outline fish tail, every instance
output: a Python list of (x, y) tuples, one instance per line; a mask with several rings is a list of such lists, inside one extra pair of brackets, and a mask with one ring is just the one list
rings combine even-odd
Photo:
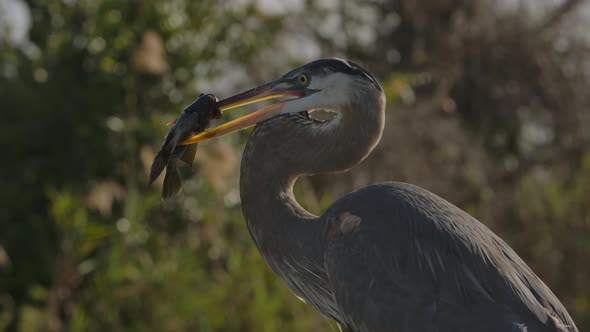
[(162, 172), (165, 166), (166, 166), (167, 158), (164, 157), (162, 152), (160, 151), (155, 156), (151, 167), (149, 179), (149, 184), (151, 185), (159, 176)]
[(172, 158), (166, 166), (166, 173), (163, 186), (162, 193), (162, 198), (167, 199), (179, 193), (182, 187), (182, 179), (179, 171), (177, 166), (176, 159)]

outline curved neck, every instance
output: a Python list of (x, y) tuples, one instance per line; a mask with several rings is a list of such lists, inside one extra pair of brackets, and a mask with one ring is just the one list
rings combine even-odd
[(243, 213), (246, 219), (250, 233), (264, 257), (280, 255), (282, 250), (291, 255), (303, 255), (311, 250), (319, 250), (321, 231), (319, 222), (312, 222), (319, 219), (301, 207), (294, 198), (293, 186), (297, 178), (302, 175), (344, 171), (352, 168), (367, 156), (380, 139), (384, 123), (384, 96), (380, 93), (374, 98), (364, 98), (370, 105), (347, 105), (338, 111), (338, 116), (330, 121), (322, 123), (307, 118), (300, 114), (293, 114), (276, 117), (258, 125), (252, 134), (243, 154), (240, 179), (240, 190)]

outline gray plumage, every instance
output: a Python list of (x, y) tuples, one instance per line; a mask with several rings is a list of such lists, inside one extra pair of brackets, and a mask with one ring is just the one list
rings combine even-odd
[[(326, 271), (331, 275), (331, 286), (337, 301), (343, 312), (349, 313), (343, 322), (354, 330), (365, 331), (576, 331), (575, 325), (566, 310), (555, 296), (506, 243), (481, 223), (460, 209), (441, 198), (423, 189), (405, 183), (387, 183), (368, 187), (348, 195), (335, 203), (324, 216), (327, 228), (324, 251)], [(355, 233), (345, 234), (333, 231), (336, 217), (345, 211), (355, 214), (363, 220)], [(397, 319), (382, 320), (383, 316)]]
[(340, 73), (337, 81), (351, 88), (347, 91), (338, 91), (346, 101), (337, 103), (338, 116), (326, 122), (315, 121), (304, 112), (281, 115), (256, 125), (243, 155), (240, 182), (242, 208), (251, 235), (262, 255), (274, 272), (278, 274), (294, 294), (337, 321), (342, 328), (358, 332), (444, 332), (476, 331), (553, 332), (578, 332), (576, 326), (560, 301), (507, 244), (481, 223), (460, 209), (432, 193), (412, 185), (393, 182), (369, 186), (346, 195), (337, 201), (321, 216), (315, 216), (303, 209), (294, 198), (292, 188), (298, 176), (329, 172), (344, 171), (356, 165), (367, 156), (380, 139), (384, 123), (385, 100), (382, 89), (372, 75), (357, 65), (341, 59), (323, 59), (299, 68), (285, 75), (290, 78), (304, 71), (311, 76), (313, 89), (324, 89), (325, 99), (334, 98), (329, 92), (330, 86), (313, 86), (313, 79), (328, 83), (330, 75)]
[(191, 167), (196, 153), (197, 144), (185, 145), (178, 145), (183, 141), (190, 137), (203, 131), (209, 126), (211, 120), (221, 116), (221, 112), (217, 106), (217, 98), (211, 94), (201, 94), (195, 101), (185, 108), (183, 112), (177, 119), (165, 137), (160, 150), (154, 158), (151, 169), (149, 183), (152, 184), (159, 176), (165, 167), (166, 173), (164, 180), (162, 194), (163, 199), (169, 198), (179, 193), (182, 187), (182, 179), (178, 167), (178, 160), (182, 160)]

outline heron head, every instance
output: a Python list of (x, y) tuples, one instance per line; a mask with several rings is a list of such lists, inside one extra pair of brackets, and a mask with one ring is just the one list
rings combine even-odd
[(271, 105), (194, 136), (186, 140), (181, 144), (192, 144), (250, 127), (281, 114), (297, 113), (315, 109), (339, 110), (344, 105), (353, 103), (370, 94), (377, 97), (382, 95), (382, 89), (377, 80), (367, 71), (355, 63), (346, 60), (335, 58), (327, 58), (314, 61), (290, 71), (279, 79), (259, 86), (223, 100), (218, 103), (219, 108), (223, 111), (266, 100), (282, 97), (287, 99), (275, 103)]

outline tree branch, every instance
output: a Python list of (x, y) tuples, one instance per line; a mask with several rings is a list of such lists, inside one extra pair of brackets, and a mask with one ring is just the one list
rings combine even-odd
[(535, 30), (538, 32), (542, 32), (544, 30), (553, 26), (559, 22), (565, 17), (576, 9), (583, 1), (581, 0), (568, 0), (558, 7), (544, 19), (542, 21)]

